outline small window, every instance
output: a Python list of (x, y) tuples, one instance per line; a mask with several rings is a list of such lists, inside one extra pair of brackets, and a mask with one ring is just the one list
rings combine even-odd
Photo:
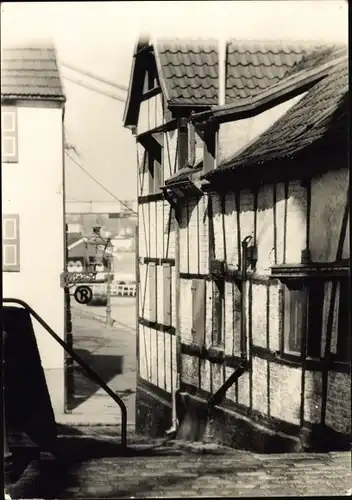
[(4, 106), (1, 111), (1, 121), (2, 129), (1, 127), (2, 145), (2, 162), (7, 163), (14, 163), (18, 162), (18, 151), (17, 128), (17, 112), (16, 108), (12, 107)]
[(212, 339), (214, 345), (224, 345), (225, 320), (225, 296), (224, 298), (225, 287), (224, 280), (214, 280), (213, 283), (213, 332)]
[(171, 306), (172, 306), (171, 302), (172, 298), (171, 279), (171, 268), (170, 264), (163, 264), (163, 302), (164, 308), (163, 306), (164, 316), (163, 321), (165, 326), (171, 326)]
[(336, 347), (335, 358), (339, 361), (346, 362), (350, 362), (351, 352), (351, 311), (350, 284), (349, 279), (340, 280), (339, 287), (339, 307), (337, 317), (337, 322), (338, 326), (337, 331)]
[(284, 293), (284, 352), (288, 354), (301, 355), (302, 340), (306, 326), (306, 307), (307, 301), (306, 288), (300, 283), (289, 286), (285, 286)]
[(157, 289), (156, 268), (156, 264), (154, 263), (150, 263), (148, 264), (149, 270), (149, 313), (150, 315), (149, 320), (152, 322), (156, 322), (157, 312), (156, 313), (157, 303)]
[(196, 279), (192, 281), (191, 292), (192, 290), (192, 336), (194, 343), (203, 347), (205, 339), (205, 311), (206, 289), (206, 280)]
[(148, 169), (149, 177), (149, 194), (152, 194), (160, 192), (160, 186), (162, 186), (164, 182), (163, 167), (163, 134), (159, 134), (153, 142), (153, 148), (151, 148), (147, 151), (146, 168)]
[(324, 296), (325, 291), (324, 282), (320, 280), (317, 280), (310, 283), (309, 288), (309, 300), (308, 309), (309, 313), (308, 318), (308, 327), (306, 347), (307, 351), (306, 353), (308, 357), (315, 358), (321, 358), (323, 324), (324, 322), (323, 314)]
[(3, 215), (2, 221), (3, 225), (2, 239), (3, 241), (3, 271), (8, 272), (20, 272), (19, 237), (19, 219), (18, 215)]
[(350, 351), (350, 297), (348, 280), (327, 281), (318, 279), (308, 284), (298, 283), (294, 285), (285, 286), (284, 303), (284, 343), (283, 347), (284, 353), (300, 356), (302, 352), (302, 339), (306, 337), (306, 357), (318, 359), (325, 357), (326, 342), (330, 343), (327, 351), (340, 361), (349, 361)]

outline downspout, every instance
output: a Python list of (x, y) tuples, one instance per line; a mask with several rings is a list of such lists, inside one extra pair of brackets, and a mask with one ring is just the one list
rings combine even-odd
[(249, 242), (252, 238), (252, 236), (247, 236), (242, 242), (242, 257), (241, 262), (242, 266), (241, 275), (242, 280), (241, 301), (241, 353), (243, 356), (244, 352), (248, 361), (250, 358), (249, 351), (250, 353), (250, 340), (247, 334), (247, 318), (246, 314), (247, 284), (247, 257), (248, 253), (247, 251)]
[[(166, 435), (172, 439), (176, 434), (178, 429), (177, 408), (177, 393), (180, 388), (181, 366), (181, 354), (180, 319), (180, 226), (180, 214), (178, 205), (174, 207), (175, 213), (176, 226), (175, 237), (175, 300), (176, 304), (175, 311), (175, 325), (176, 347), (176, 357), (177, 375), (176, 386), (173, 385), (173, 375), (171, 372), (172, 394), (172, 427), (166, 431)], [(180, 170), (187, 166), (188, 160), (188, 122), (187, 118), (181, 117), (178, 121), (178, 170)]]

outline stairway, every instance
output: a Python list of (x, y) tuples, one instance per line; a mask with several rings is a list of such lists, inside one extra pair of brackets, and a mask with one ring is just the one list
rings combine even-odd
[[(180, 455), (216, 453), (224, 454), (228, 452), (233, 453), (232, 449), (215, 445), (207, 445), (197, 446), (192, 443), (185, 443), (162, 438), (153, 438), (136, 435), (133, 431), (129, 432), (127, 437), (128, 447), (124, 449), (121, 445), (121, 429), (116, 426), (69, 426), (57, 425), (57, 446), (55, 455), (51, 453), (43, 453), (23, 434), (12, 435), (10, 439), (11, 450), (17, 458), (16, 473), (13, 477), (12, 483), (7, 485), (7, 491), (12, 499), (25, 498), (57, 499), (62, 498), (75, 498), (87, 494), (87, 488), (95, 488), (95, 482), (89, 473), (91, 469), (95, 470), (97, 483), (101, 483), (104, 479), (107, 470), (111, 476), (115, 467), (120, 466), (126, 476), (135, 476), (130, 466), (138, 468), (146, 460), (153, 464), (157, 460), (172, 460)], [(120, 484), (116, 484), (116, 488), (127, 488), (125, 480)], [(152, 476), (153, 469), (151, 466), (150, 471)], [(127, 463), (125, 468), (122, 463)], [(101, 488), (106, 487), (102, 483)]]
[(351, 487), (350, 453), (296, 453), (261, 455), (212, 444), (179, 442), (163, 439), (154, 439), (129, 433), (126, 450), (120, 444), (120, 428), (112, 426), (58, 426), (57, 455), (42, 454), (31, 462), (17, 482), (8, 489), (12, 499), (26, 498), (55, 499), (141, 498), (214, 497), (224, 496), (232, 498), (246, 496), (312, 496), (317, 495), (328, 496), (345, 495)]

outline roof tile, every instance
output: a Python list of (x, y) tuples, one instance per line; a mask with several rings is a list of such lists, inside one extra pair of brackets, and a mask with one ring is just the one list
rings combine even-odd
[(64, 96), (57, 64), (55, 48), (50, 43), (30, 46), (14, 46), (2, 47), (1, 54), (1, 96), (9, 98), (39, 98), (64, 101)]
[[(229, 40), (227, 44), (226, 69), (226, 103), (249, 98), (276, 84), (281, 80), (297, 72), (308, 69), (322, 63), (331, 57), (339, 57), (346, 47), (329, 46), (311, 43), (247, 41)], [(169, 101), (181, 104), (216, 105), (218, 100), (218, 42), (214, 40), (170, 40), (165, 39), (156, 41), (155, 48), (161, 70), (161, 74), (168, 92)]]

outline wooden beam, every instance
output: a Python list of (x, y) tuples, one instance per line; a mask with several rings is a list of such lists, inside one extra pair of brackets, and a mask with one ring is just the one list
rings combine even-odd
[(203, 168), (203, 176), (216, 168), (216, 163), (217, 147), (219, 126), (213, 123), (209, 126), (208, 126), (204, 132), (203, 143), (204, 147)]
[(178, 119), (178, 171), (188, 166), (188, 122), (187, 118), (183, 117)]

